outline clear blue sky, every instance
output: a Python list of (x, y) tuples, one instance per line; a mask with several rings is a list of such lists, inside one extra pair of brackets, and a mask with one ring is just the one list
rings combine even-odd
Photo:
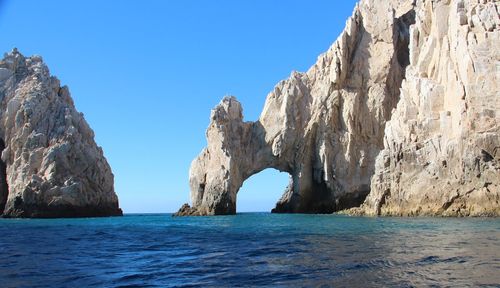
[[(16, 47), (27, 56), (35, 54), (41, 55), (54, 75), (69, 87), (77, 109), (82, 112), (95, 132), (97, 144), (102, 147), (115, 175), (115, 186), (124, 212), (172, 212), (189, 200), (188, 171), (191, 161), (206, 144), (205, 131), (209, 121), (210, 110), (227, 94), (235, 95), (243, 104), (245, 120), (257, 120), (267, 94), (279, 81), (288, 77), (293, 70), (305, 71), (315, 62), (318, 55), (327, 50), (345, 26), (345, 22), (351, 14), (356, 1), (311, 0), (307, 1), (249, 0), (244, 1), (226, 0), (105, 1), (99, 0), (72, 1), (0, 0), (0, 52), (6, 52)], [(281, 195), (288, 182), (288, 175), (269, 169), (246, 180), (238, 196), (238, 211), (269, 211)]]

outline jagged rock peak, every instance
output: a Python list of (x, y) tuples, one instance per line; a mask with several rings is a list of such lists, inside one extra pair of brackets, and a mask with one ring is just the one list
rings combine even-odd
[(500, 215), (500, 97), (498, 88), (500, 60), (500, 22), (498, 1), (484, 0), (404, 1), (363, 0), (358, 3), (344, 30), (337, 40), (306, 73), (292, 73), (289, 79), (280, 82), (268, 96), (259, 120), (255, 122), (242, 122), (241, 105), (233, 98), (227, 98), (214, 109), (207, 133), (208, 145), (192, 163), (190, 171), (191, 200), (193, 207), (185, 206), (179, 215), (235, 214), (237, 193), (245, 179), (269, 167), (290, 173), (290, 182), (273, 212), (327, 213), (350, 208), (349, 213), (376, 215)]
[(77, 113), (67, 87), (61, 87), (58, 79), (52, 76), (40, 56), (25, 57), (14, 48), (11, 53), (6, 53), (0, 63), (0, 148), (1, 152), (0, 171), (0, 213), (4, 217), (66, 217), (122, 215), (121, 210), (118, 206), (118, 198), (114, 191), (113, 175), (100, 147), (95, 144), (93, 132), (85, 120), (82, 113)]

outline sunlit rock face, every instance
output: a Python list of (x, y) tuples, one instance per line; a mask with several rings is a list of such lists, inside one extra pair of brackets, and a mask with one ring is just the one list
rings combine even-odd
[(370, 179), (374, 172), (375, 158), (383, 147), (384, 126), (399, 98), (399, 88), (404, 77), (404, 69), (409, 62), (408, 55), (409, 26), (414, 22), (413, 5), (402, 5), (395, 11), (392, 3), (385, 1), (362, 1), (356, 8), (344, 31), (326, 53), (319, 56), (317, 62), (305, 73), (293, 72), (289, 79), (280, 82), (268, 96), (259, 120), (255, 122), (244, 122), (240, 103), (235, 98), (227, 97), (212, 111), (210, 125), (207, 131), (208, 145), (192, 163), (190, 174), (191, 197), (193, 208), (182, 214), (233, 214), (236, 210), (236, 195), (243, 182), (252, 175), (270, 167), (290, 173), (290, 183), (273, 212), (327, 213), (360, 205), (370, 190)]
[(4, 217), (66, 217), (122, 215), (121, 210), (118, 206), (118, 198), (114, 191), (113, 175), (100, 147), (94, 141), (94, 134), (81, 113), (77, 112), (66, 86), (61, 87), (58, 79), (50, 75), (47, 67), (38, 56), (26, 58), (15, 49), (0, 61), (0, 148), (1, 152), (0, 171), (0, 213)]
[(191, 199), (193, 207), (184, 206), (179, 215), (235, 214), (237, 193), (245, 179), (269, 167), (290, 173), (290, 183), (273, 212), (328, 213), (351, 208), (348, 213), (378, 215), (500, 215), (499, 193), (500, 177), (500, 142), (499, 135), (500, 97), (498, 89), (500, 43), (498, 1), (363, 1), (358, 4), (343, 33), (306, 73), (293, 72), (289, 79), (280, 82), (268, 96), (259, 120), (255, 122), (244, 122), (240, 103), (234, 97), (226, 97), (212, 112), (207, 135), (208, 145), (192, 163), (190, 173)]
[(377, 158), (375, 173), (372, 180), (371, 191), (362, 209), (364, 213), (388, 215), (422, 215), (478, 216), (500, 215), (500, 48), (500, 22), (498, 1), (448, 1), (417, 1), (416, 22), (410, 29), (410, 64), (406, 70), (406, 79), (402, 83), (400, 100), (385, 129), (384, 149)]

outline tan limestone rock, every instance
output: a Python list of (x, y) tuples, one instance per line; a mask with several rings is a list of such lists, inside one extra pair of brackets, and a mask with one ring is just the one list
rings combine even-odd
[(100, 147), (94, 141), (94, 134), (81, 113), (77, 112), (66, 86), (61, 87), (58, 79), (50, 75), (47, 67), (39, 56), (35, 56), (26, 58), (15, 49), (0, 61), (0, 148), (1, 152), (0, 171), (0, 213), (5, 217), (68, 217), (122, 215), (121, 210), (118, 206), (118, 199), (114, 191), (113, 175)]
[(273, 212), (284, 212), (327, 213), (360, 205), (370, 190), (370, 179), (374, 172), (375, 158), (383, 147), (383, 136), (384, 126), (399, 98), (399, 88), (404, 75), (404, 69), (409, 62), (408, 56), (409, 26), (413, 21), (413, 6), (405, 2), (396, 10), (386, 1), (362, 1), (356, 8), (351, 18), (347, 21), (345, 30), (327, 52), (319, 56), (316, 64), (305, 73), (293, 72), (289, 79), (280, 82), (268, 96), (259, 120), (255, 122), (244, 122), (240, 103), (233, 97), (227, 97), (212, 111), (210, 124), (207, 133), (208, 145), (192, 163), (190, 171), (190, 182), (192, 207), (187, 214), (235, 214), (237, 192), (245, 180), (254, 174), (271, 167), (290, 174), (290, 183)]
[(499, 1), (419, 1), (416, 11), (416, 24), (411, 27), (410, 54), (411, 64), (407, 67), (406, 78), (402, 84), (400, 101), (385, 129), (384, 149), (377, 158), (375, 174), (372, 181), (371, 192), (362, 208), (362, 213), (386, 215), (433, 215), (456, 216), (481, 216), (500, 215), (500, 94), (498, 85), (500, 73), (500, 48)]
[(280, 82), (268, 96), (259, 120), (255, 122), (243, 122), (241, 104), (233, 98), (226, 98), (213, 110), (211, 123), (207, 131), (208, 146), (192, 163), (190, 177), (192, 207), (180, 214), (206, 215), (235, 213), (237, 192), (246, 178), (269, 167), (290, 173), (290, 183), (273, 212), (327, 213), (350, 208), (348, 213), (370, 215), (412, 215), (487, 216), (500, 214), (500, 99), (498, 86), (500, 73), (500, 31), (499, 2), (490, 0), (402, 1), (362, 0), (357, 6), (343, 33), (306, 73), (293, 72), (289, 79)]

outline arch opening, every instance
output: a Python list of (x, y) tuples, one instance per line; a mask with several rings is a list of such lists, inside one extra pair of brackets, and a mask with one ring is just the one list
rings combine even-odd
[(244, 181), (242, 186), (239, 190), (236, 197), (236, 213), (249, 212), (271, 212), (275, 207), (277, 203), (282, 196), (286, 188), (290, 182), (290, 174), (286, 172), (280, 172), (279, 170), (272, 168), (267, 168), (253, 175)]

